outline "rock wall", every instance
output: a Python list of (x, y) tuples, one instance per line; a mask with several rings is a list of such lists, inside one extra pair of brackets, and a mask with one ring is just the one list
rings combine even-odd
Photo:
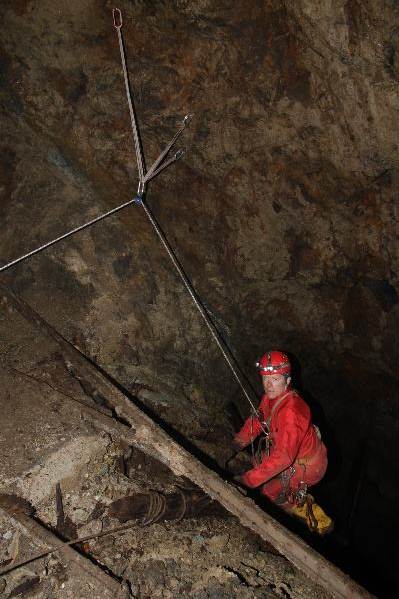
[[(267, 348), (277, 345), (297, 358), (298, 384), (304, 387), (330, 447), (331, 468), (321, 492), (334, 511), (340, 506), (342, 534), (358, 547), (365, 547), (365, 520), (373, 529), (381, 527), (381, 514), (398, 503), (395, 467), (390, 457), (397, 452), (399, 353), (396, 331), (399, 324), (397, 219), (398, 147), (399, 6), (392, 0), (214, 2), (194, 0), (120, 3), (130, 75), (148, 164), (154, 159), (188, 111), (196, 115), (184, 140), (189, 153), (151, 185), (148, 202), (213, 318), (253, 385), (258, 385), (252, 363)], [(1, 3), (0, 94), (4, 114), (0, 144), (2, 153), (0, 214), (3, 225), (0, 249), (2, 263), (132, 197), (136, 190), (137, 175), (117, 42), (109, 1), (17, 1)], [(232, 429), (226, 409), (232, 400), (243, 414), (248, 408), (139, 206), (135, 206), (12, 269), (3, 277), (62, 332), (159, 415), (204, 448), (215, 439), (227, 445)], [(386, 530), (366, 550), (373, 556), (384, 552)]]

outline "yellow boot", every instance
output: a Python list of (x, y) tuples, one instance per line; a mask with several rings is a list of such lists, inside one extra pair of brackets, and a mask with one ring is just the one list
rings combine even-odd
[(307, 494), (305, 501), (302, 505), (293, 505), (289, 511), (290, 514), (305, 522), (311, 532), (315, 532), (320, 535), (325, 535), (333, 530), (333, 521), (314, 500), (313, 496)]

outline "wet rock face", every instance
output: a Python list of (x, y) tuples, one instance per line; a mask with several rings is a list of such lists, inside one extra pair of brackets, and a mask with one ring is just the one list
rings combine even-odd
[[(353, 458), (364, 440), (393, 452), (398, 409), (394, 391), (399, 376), (396, 331), (399, 320), (397, 220), (398, 146), (398, 7), (396, 2), (360, 1), (214, 2), (122, 2), (126, 51), (144, 147), (149, 165), (188, 111), (196, 115), (186, 136), (187, 156), (155, 181), (147, 199), (222, 334), (255, 384), (253, 361), (269, 346), (283, 347), (299, 359), (302, 379), (327, 434), (334, 468), (325, 495), (339, 496), (357, 476), (338, 455)], [(136, 189), (137, 176), (115, 31), (112, 26), (111, 3), (86, 0), (78, 2), (3, 2), (0, 9), (2, 23), (0, 96), (4, 114), (1, 139), (0, 214), (3, 225), (0, 248), (4, 262), (130, 198)], [(240, 394), (140, 208), (135, 206), (10, 271), (4, 278), (66, 335), (160, 416), (201, 445), (226, 426), (225, 407), (232, 398), (245, 411)], [(370, 466), (370, 493), (382, 485), (388, 474)], [(369, 406), (375, 406), (374, 423), (361, 426), (368, 421)], [(228, 428), (220, 443), (227, 443), (231, 433)]]

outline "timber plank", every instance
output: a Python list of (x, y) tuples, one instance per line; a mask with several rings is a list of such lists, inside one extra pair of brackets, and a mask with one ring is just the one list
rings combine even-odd
[(123, 596), (123, 588), (121, 584), (88, 559), (84, 557), (72, 547), (64, 544), (59, 538), (31, 517), (23, 513), (10, 513), (6, 510), (0, 507), (0, 516), (8, 519), (14, 527), (29, 538), (35, 543), (49, 547), (60, 547), (59, 552), (60, 559), (68, 562), (72, 561), (83, 574), (95, 580), (100, 586), (105, 598), (113, 599)]
[(105, 374), (26, 303), (1, 283), (0, 290), (3, 301), (20, 313), (23, 317), (57, 342), (65, 359), (70, 361), (77, 373), (89, 383), (102, 395), (113, 408), (115, 413), (121, 420), (130, 424), (131, 428), (120, 427), (121, 437), (129, 443), (153, 455), (171, 469), (176, 475), (188, 478), (213, 499), (217, 501), (238, 518), (241, 523), (271, 544), (299, 569), (317, 584), (323, 587), (334, 597), (345, 599), (360, 598), (369, 598), (374, 597), (340, 570), (315, 551), (296, 535), (288, 530), (261, 509), (250, 499), (244, 496), (235, 488), (204, 465), (175, 441), (124, 394)]

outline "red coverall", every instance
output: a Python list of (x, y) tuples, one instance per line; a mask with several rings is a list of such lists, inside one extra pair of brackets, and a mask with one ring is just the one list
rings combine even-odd
[[(254, 488), (262, 485), (261, 493), (284, 508), (289, 508), (288, 493), (297, 491), (301, 483), (305, 483), (309, 486), (314, 485), (322, 479), (327, 467), (327, 451), (311, 421), (311, 415), (309, 407), (296, 391), (291, 389), (272, 415), (270, 426), (270, 438), (272, 443), (269, 456), (264, 455), (260, 464), (256, 464), (241, 477), (243, 484), (250, 488)], [(270, 414), (272, 407), (285, 394), (281, 394), (278, 398), (270, 399), (264, 394), (259, 407), (260, 420), (256, 417), (251, 417), (247, 419), (242, 428), (235, 436), (235, 442), (244, 448), (262, 432), (260, 421), (266, 421)], [(291, 465), (295, 470), (292, 477)]]

